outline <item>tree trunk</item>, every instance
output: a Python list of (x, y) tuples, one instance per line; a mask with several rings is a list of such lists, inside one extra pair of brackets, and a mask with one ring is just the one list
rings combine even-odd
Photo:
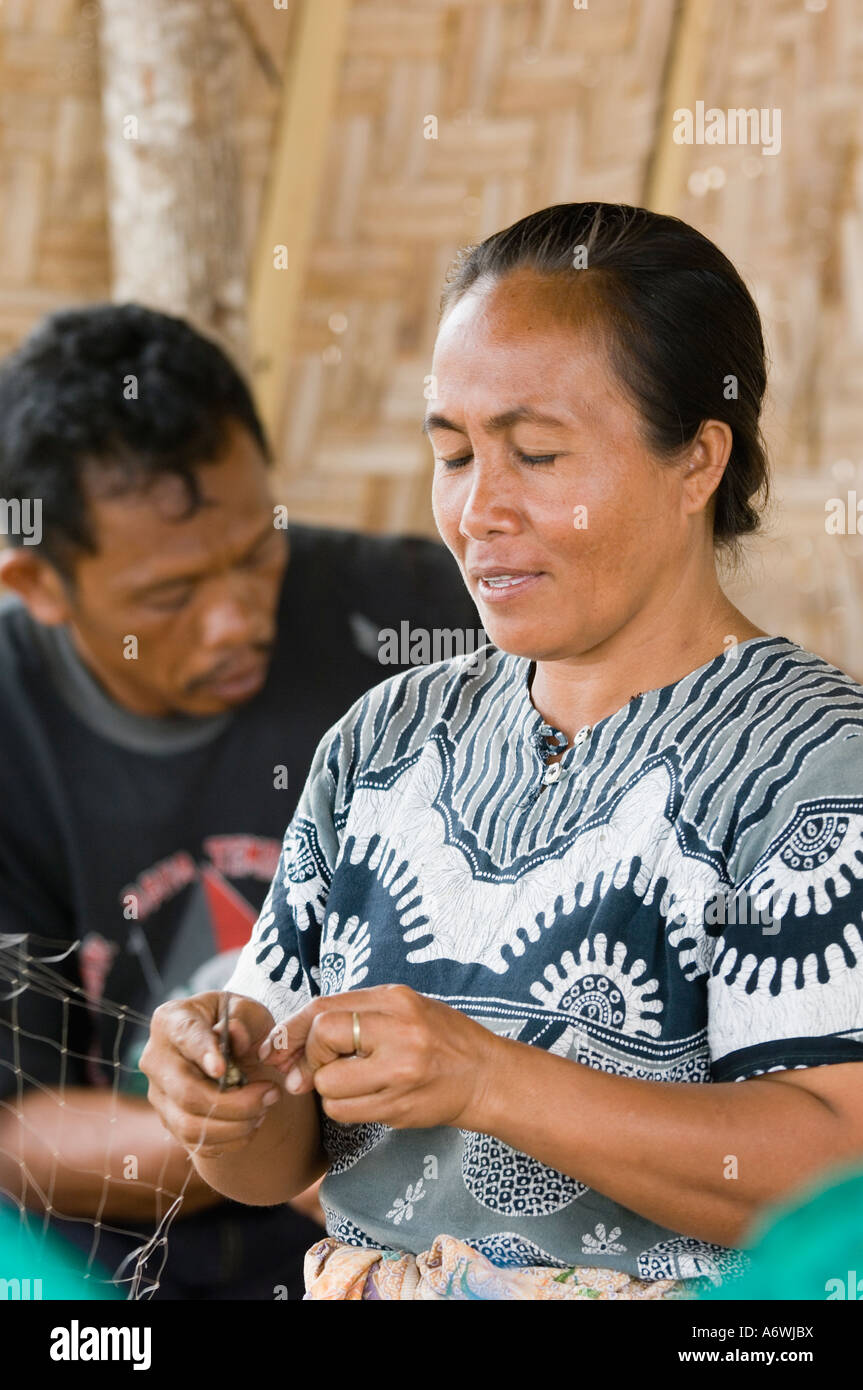
[(113, 262), (113, 298), (118, 301), (138, 301), (191, 320), (202, 330), (220, 338), (245, 367), (246, 363), (246, 274), (242, 237), (239, 164), (234, 136), (237, 113), (237, 46), (241, 35), (228, 0), (101, 0), (102, 85)]

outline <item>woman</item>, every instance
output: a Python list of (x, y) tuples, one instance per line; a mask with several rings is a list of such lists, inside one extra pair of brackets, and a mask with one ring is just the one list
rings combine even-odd
[(425, 428), (435, 453), (434, 513), (494, 644), (475, 659), (455, 659), (385, 681), (357, 703), (320, 743), (267, 902), (232, 979), (231, 1044), (252, 1085), (214, 1097), (224, 1063), (214, 1046), (218, 993), (159, 1009), (145, 1061), (152, 1100), (214, 1188), (243, 1202), (280, 1203), (320, 1177), (330, 1236), (306, 1256), (307, 1297), (677, 1297), (741, 1271), (747, 1229), (765, 1207), (825, 1167), (863, 1151), (863, 688), (787, 638), (767, 636), (729, 602), (717, 581), (715, 553), (757, 529), (767, 470), (758, 425), (766, 374), (758, 311), (734, 268), (710, 241), (676, 219), (617, 205), (575, 204), (541, 210), (463, 256), (446, 289)]

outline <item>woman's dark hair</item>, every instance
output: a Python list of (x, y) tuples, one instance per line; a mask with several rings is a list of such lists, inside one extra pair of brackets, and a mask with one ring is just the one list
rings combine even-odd
[(96, 549), (82, 476), (85, 467), (103, 474), (113, 493), (146, 489), (160, 474), (174, 474), (183, 481), (189, 516), (203, 504), (194, 468), (216, 460), (223, 451), (228, 421), (237, 420), (249, 431), (269, 463), (269, 448), (247, 384), (222, 349), (184, 320), (140, 305), (107, 303), (62, 311), (45, 318), (0, 367), (0, 497), (39, 498), (42, 506), (42, 551), (69, 579), (75, 554)]
[(769, 489), (768, 460), (758, 421), (766, 385), (765, 351), (759, 314), (751, 295), (733, 265), (711, 241), (680, 219), (627, 205), (590, 202), (557, 205), (532, 214), (460, 254), (448, 278), (442, 301), (443, 313), (481, 280), (498, 280), (515, 270), (530, 269), (544, 276), (563, 276), (588, 291), (587, 301), (607, 330), (610, 364), (642, 416), (646, 446), (659, 458), (676, 457), (693, 442), (703, 421), (711, 418), (727, 423), (734, 434), (730, 458), (715, 495), (714, 543), (734, 553), (742, 536), (759, 531), (760, 512), (751, 499), (767, 500)]

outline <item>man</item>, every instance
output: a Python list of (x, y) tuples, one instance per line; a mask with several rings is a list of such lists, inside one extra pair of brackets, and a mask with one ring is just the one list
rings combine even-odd
[[(112, 1270), (184, 1193), (159, 1287), (163, 1297), (255, 1298), (302, 1294), (301, 1253), (322, 1234), (320, 1224), (290, 1208), (255, 1209), (224, 1202), (203, 1183), (149, 1105), (137, 1066), (152, 1009), (166, 998), (223, 983), (254, 922), (276, 866), (283, 836), (320, 736), (365, 690), (411, 662), (403, 643), (392, 666), (380, 664), (383, 632), (435, 633), (474, 649), (479, 621), (448, 552), (431, 541), (382, 539), (290, 525), (269, 491), (268, 447), (247, 387), (220, 349), (180, 320), (134, 305), (101, 305), (54, 315), (0, 368), (0, 490), (7, 520), (27, 518), (0, 557), (0, 580), (13, 595), (0, 612), (0, 952), (5, 1001), (0, 1009), (0, 1186), (27, 1205), (66, 1219), (61, 1226)], [(311, 1193), (297, 1206), (320, 1213)]]

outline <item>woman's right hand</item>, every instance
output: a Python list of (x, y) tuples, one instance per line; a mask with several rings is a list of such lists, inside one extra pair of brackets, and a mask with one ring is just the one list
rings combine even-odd
[(241, 1149), (248, 1144), (282, 1093), (280, 1073), (258, 1061), (258, 1046), (274, 1027), (273, 1017), (261, 1003), (240, 995), (230, 995), (229, 1028), (233, 1057), (250, 1084), (220, 1092), (217, 1082), (226, 1068), (220, 1050), (219, 1024), (225, 993), (212, 991), (162, 1004), (152, 1016), (150, 1037), (139, 1062), (149, 1081), (148, 1097), (168, 1131), (191, 1153), (208, 1159)]

